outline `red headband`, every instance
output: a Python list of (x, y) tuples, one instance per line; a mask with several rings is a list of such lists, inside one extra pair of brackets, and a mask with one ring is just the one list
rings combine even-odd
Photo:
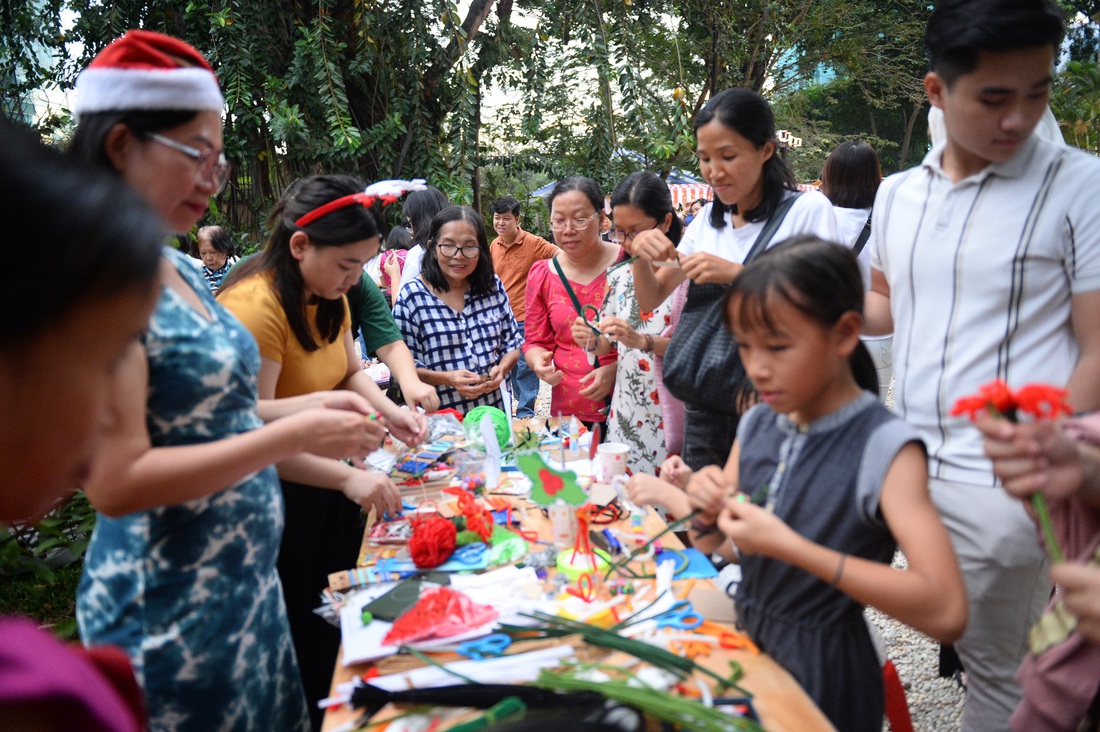
[(401, 196), (408, 192), (427, 189), (424, 179), (415, 179), (410, 181), (400, 180), (386, 180), (377, 182), (367, 187), (364, 191), (342, 197), (318, 207), (298, 218), (295, 222), (296, 227), (302, 228), (322, 217), (334, 211), (353, 205), (360, 204), (368, 208), (374, 205), (375, 201), (381, 201), (384, 206), (397, 202)]

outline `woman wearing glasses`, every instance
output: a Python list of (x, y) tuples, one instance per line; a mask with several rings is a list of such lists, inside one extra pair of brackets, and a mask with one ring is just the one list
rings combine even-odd
[[(608, 291), (601, 308), (596, 352), (602, 357), (615, 348), (618, 356), (616, 383), (612, 398), (607, 430), (608, 439), (630, 445), (629, 464), (632, 472), (654, 475), (671, 451), (679, 451), (682, 440), (682, 403), (669, 404), (669, 395), (661, 393), (660, 362), (670, 339), (675, 295), (651, 310), (641, 310), (634, 292), (634, 277), (630, 267), (617, 267), (607, 274)], [(620, 244), (629, 252), (636, 236), (647, 230), (659, 230), (673, 243), (678, 243), (684, 226), (674, 212), (670, 191), (666, 183), (655, 174), (636, 171), (619, 183), (610, 196), (615, 225), (610, 234), (612, 241)], [(671, 410), (665, 407), (679, 407), (679, 418), (665, 419)]]
[[(334, 458), (364, 454), (381, 443), (382, 427), (362, 417), (369, 407), (356, 397), (327, 394), (328, 403), (358, 410), (303, 408), (265, 426), (257, 414), (257, 379), (261, 359), (252, 336), (214, 300), (203, 278), (183, 255), (165, 246), (160, 265), (161, 288), (146, 332), (132, 343), (118, 365), (112, 412), (84, 490), (99, 513), (76, 602), (82, 640), (88, 645), (117, 644), (127, 651), (146, 696), (150, 730), (304, 730), (309, 722), (275, 563), (283, 527), (282, 500), (272, 463), (301, 461), (303, 451)], [(190, 231), (229, 176), (222, 154), (221, 96), (214, 74), (199, 52), (181, 41), (154, 33), (133, 30), (104, 50), (78, 78), (76, 111), (80, 120), (69, 152), (112, 173), (141, 194), (160, 217), (166, 233)]]
[(481, 217), (469, 207), (452, 206), (443, 210), (432, 219), (420, 276), (406, 284), (395, 302), (394, 317), (415, 359), (420, 381), (436, 387), (442, 408), (454, 408), (463, 414), (480, 405), (503, 407), (501, 385), (518, 361), (523, 341), (500, 279), (494, 274), (487, 237)]
[(616, 244), (602, 241), (599, 229), (604, 218), (602, 193), (593, 179), (577, 176), (564, 179), (556, 185), (549, 196), (550, 224), (561, 252), (553, 259), (536, 261), (531, 270), (526, 287), (527, 318), (524, 352), (528, 364), (540, 379), (553, 387), (551, 413), (566, 416), (575, 416), (588, 426), (606, 421), (607, 402), (615, 383), (615, 352), (610, 352), (601, 357), (596, 354), (598, 314), (606, 291), (607, 269), (621, 257), (622, 249)]

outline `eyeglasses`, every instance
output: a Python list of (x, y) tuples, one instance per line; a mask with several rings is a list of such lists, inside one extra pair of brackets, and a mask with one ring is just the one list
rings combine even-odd
[(195, 163), (194, 182), (200, 185), (208, 185), (212, 184), (216, 186), (214, 196), (223, 190), (230, 176), (231, 166), (227, 161), (223, 153), (215, 153), (211, 150), (200, 150), (159, 134), (146, 131), (143, 136), (148, 139), (173, 149), (192, 159)]
[(569, 226), (575, 230), (585, 229), (593, 220), (597, 220), (599, 217), (598, 213), (587, 217), (581, 217), (570, 219), (550, 219), (550, 227), (553, 231), (558, 232), (564, 231)]
[(608, 232), (609, 240), (615, 243), (620, 244), (627, 242), (631, 242), (643, 231), (628, 232), (630, 233), (617, 229), (613, 229)]
[(480, 247), (474, 245), (461, 247), (453, 244), (439, 244), (438, 249), (444, 256), (451, 257), (457, 256), (461, 252), (462, 257), (469, 259), (477, 257), (480, 252)]

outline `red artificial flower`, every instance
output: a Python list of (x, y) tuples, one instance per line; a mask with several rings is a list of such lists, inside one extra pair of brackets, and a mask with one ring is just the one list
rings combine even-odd
[(1018, 406), (1016, 398), (1009, 386), (1002, 379), (997, 379), (979, 388), (979, 395), (985, 399), (991, 409), (1003, 415), (1007, 415)]
[(1073, 410), (1066, 401), (1068, 394), (1067, 390), (1043, 384), (1029, 384), (1022, 387), (1015, 392), (1016, 403), (1019, 410), (1037, 419), (1053, 419), (1061, 414), (1072, 415)]
[(640, 314), (640, 318), (644, 323), (648, 323), (653, 317), (653, 311), (641, 311)]
[(650, 365), (648, 361), (644, 359), (639, 359), (639, 367), (641, 370), (646, 372), (650, 371)]
[(988, 410), (989, 404), (987, 400), (981, 396), (968, 396), (960, 398), (956, 401), (950, 413), (952, 417), (965, 415), (973, 421)]

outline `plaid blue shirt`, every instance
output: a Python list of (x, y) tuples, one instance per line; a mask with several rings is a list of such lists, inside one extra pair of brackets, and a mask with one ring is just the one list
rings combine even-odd
[[(393, 315), (414, 358), (417, 367), (439, 372), (466, 370), (485, 376), (508, 353), (521, 347), (523, 341), (500, 279), (494, 275), (492, 292), (488, 296), (474, 297), (467, 291), (463, 312), (457, 312), (430, 292), (426, 284), (417, 277), (403, 287), (394, 306)], [(463, 398), (452, 386), (436, 386), (442, 408), (452, 408), (462, 413), (482, 404), (502, 408), (503, 401), (499, 390), (472, 400)]]

